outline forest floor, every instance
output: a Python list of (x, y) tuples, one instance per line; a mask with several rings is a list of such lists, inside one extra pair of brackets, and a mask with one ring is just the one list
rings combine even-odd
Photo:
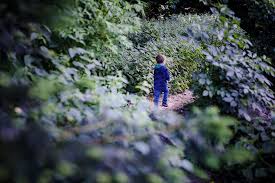
[[(196, 98), (190, 90), (189, 90), (184, 91), (184, 92), (172, 95), (169, 95), (168, 102), (168, 107), (163, 107), (161, 106), (162, 102), (162, 96), (160, 97), (159, 106), (159, 110), (163, 110), (165, 111), (167, 110), (174, 111), (185, 116), (185, 117), (188, 116), (189, 112), (190, 112), (187, 106), (195, 101)], [(189, 174), (189, 178), (191, 183), (204, 183), (207, 182), (203, 180), (198, 178), (191, 174)], [(153, 96), (149, 96), (148, 98), (150, 102), (150, 106), (152, 110), (154, 106), (153, 100)], [(211, 177), (210, 173), (209, 176)]]
[[(179, 113), (183, 113), (184, 107), (185, 106), (189, 104), (194, 102), (195, 101), (195, 97), (194, 97), (192, 92), (189, 90), (185, 90), (187, 91), (177, 94), (173, 95), (169, 95), (168, 102), (168, 107), (162, 107), (161, 104), (162, 96), (160, 97), (159, 106), (160, 104), (159, 109), (162, 110), (168, 110), (175, 111)], [(153, 99), (152, 95), (149, 99), (151, 104), (151, 108), (153, 108), (154, 104), (153, 103)]]

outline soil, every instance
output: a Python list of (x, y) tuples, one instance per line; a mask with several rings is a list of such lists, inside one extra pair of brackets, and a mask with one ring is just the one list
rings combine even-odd
[[(162, 107), (161, 104), (162, 95), (160, 98), (159, 105), (159, 109), (162, 110), (170, 110), (175, 111), (179, 113), (183, 113), (184, 111), (184, 106), (185, 106), (189, 104), (194, 102), (195, 101), (195, 97), (194, 97), (192, 92), (189, 90), (185, 90), (187, 91), (177, 94), (173, 95), (169, 95), (168, 100), (168, 107)], [(154, 104), (153, 103), (153, 98), (151, 95), (149, 98), (151, 104), (151, 108), (153, 108)]]

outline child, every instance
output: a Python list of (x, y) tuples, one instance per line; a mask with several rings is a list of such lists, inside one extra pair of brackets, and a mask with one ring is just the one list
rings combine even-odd
[(170, 79), (170, 75), (168, 70), (166, 66), (164, 65), (165, 63), (165, 56), (160, 54), (158, 54), (156, 58), (157, 64), (155, 65), (154, 72), (154, 103), (157, 108), (158, 106), (159, 98), (162, 92), (164, 93), (163, 97), (162, 106), (167, 107), (168, 107), (168, 102), (167, 104), (168, 96), (169, 92), (167, 84)]

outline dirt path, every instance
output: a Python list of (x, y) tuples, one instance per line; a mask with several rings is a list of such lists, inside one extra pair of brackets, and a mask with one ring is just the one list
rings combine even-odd
[[(161, 107), (161, 103), (162, 97), (161, 95), (159, 103), (160, 105), (159, 109), (160, 108), (162, 110), (170, 110), (177, 111), (181, 110), (184, 106), (193, 102), (194, 102), (194, 98), (193, 94), (190, 90), (186, 90), (185, 92), (174, 95), (169, 95), (168, 102), (168, 107)], [(153, 99), (151, 96), (149, 99), (151, 103), (151, 107), (153, 107)]]
[[(161, 105), (162, 95), (160, 98), (159, 105), (159, 109), (162, 110), (167, 110), (176, 111), (176, 112), (185, 116), (189, 113), (188, 110), (186, 112), (186, 108), (183, 108), (187, 105), (194, 102), (195, 100), (195, 98), (190, 90), (185, 90), (187, 91), (177, 94), (173, 95), (169, 95), (168, 102), (168, 107), (162, 107)], [(192, 174), (188, 174), (188, 176), (190, 180), (191, 183), (202, 183), (207, 182), (202, 180), (201, 180), (193, 175)], [(150, 106), (152, 110), (154, 106), (153, 100), (153, 97), (152, 96), (147, 98), (150, 100)]]

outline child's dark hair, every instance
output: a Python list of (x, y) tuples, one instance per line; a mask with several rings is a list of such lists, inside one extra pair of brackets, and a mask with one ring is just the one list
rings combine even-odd
[(156, 56), (156, 60), (158, 64), (164, 63), (165, 59), (165, 56), (160, 54), (159, 54)]

